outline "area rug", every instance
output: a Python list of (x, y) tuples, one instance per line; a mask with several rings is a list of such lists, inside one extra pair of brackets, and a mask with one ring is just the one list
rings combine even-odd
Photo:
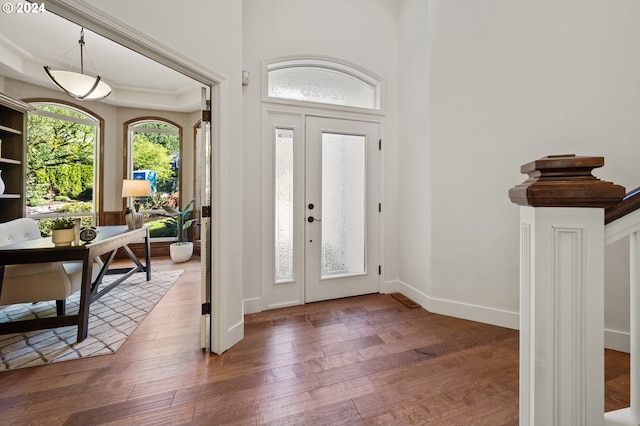
[[(183, 271), (154, 272), (150, 281), (145, 280), (147, 274), (137, 273), (110, 291), (90, 306), (88, 338), (76, 344), (77, 326), (69, 326), (0, 336), (0, 371), (33, 366), (85, 357), (114, 353), (126, 340), (177, 280)], [(32, 304), (13, 305), (0, 310), (0, 322), (38, 318), (56, 315), (55, 301)], [(78, 313), (79, 292), (67, 298), (67, 314)], [(106, 276), (103, 285), (107, 284), (118, 276)]]

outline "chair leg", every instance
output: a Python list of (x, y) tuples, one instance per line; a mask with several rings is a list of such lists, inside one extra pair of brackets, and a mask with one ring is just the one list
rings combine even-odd
[(57, 314), (58, 316), (62, 316), (65, 315), (66, 311), (66, 299), (61, 299), (63, 300), (56, 300), (56, 308)]

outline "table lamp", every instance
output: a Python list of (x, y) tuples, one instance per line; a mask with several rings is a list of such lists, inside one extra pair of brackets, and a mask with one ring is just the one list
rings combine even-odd
[(131, 179), (124, 179), (122, 187), (122, 197), (134, 197), (134, 207), (136, 212), (140, 211), (139, 210), (140, 204), (140, 197), (151, 196), (151, 186), (149, 180)]

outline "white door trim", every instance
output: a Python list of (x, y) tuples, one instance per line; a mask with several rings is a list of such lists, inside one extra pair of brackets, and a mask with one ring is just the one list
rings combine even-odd
[[(244, 335), (244, 324), (243, 315), (231, 320), (229, 311), (242, 311), (242, 294), (227, 283), (241, 281), (242, 270), (231, 254), (237, 252), (235, 235), (242, 230), (236, 226), (237, 211), (233, 211), (237, 206), (229, 204), (228, 181), (234, 178), (228, 165), (229, 147), (238, 142), (234, 137), (232, 141), (225, 116), (226, 111), (221, 111), (221, 100), (228, 91), (226, 78), (126, 24), (105, 13), (101, 10), (81, 0), (47, 0), (47, 10), (56, 14), (194, 79), (210, 87), (212, 107), (212, 148), (211, 179), (215, 184), (211, 200), (213, 217), (210, 236), (211, 266), (213, 272), (211, 278), (212, 312), (210, 316), (211, 324), (211, 351), (220, 354), (242, 339)], [(239, 304), (232, 307), (230, 303)]]

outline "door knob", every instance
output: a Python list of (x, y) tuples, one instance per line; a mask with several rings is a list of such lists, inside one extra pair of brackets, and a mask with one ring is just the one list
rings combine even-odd
[(307, 219), (309, 223), (313, 223), (315, 221), (321, 221), (321, 219), (317, 219), (312, 216), (309, 216)]

